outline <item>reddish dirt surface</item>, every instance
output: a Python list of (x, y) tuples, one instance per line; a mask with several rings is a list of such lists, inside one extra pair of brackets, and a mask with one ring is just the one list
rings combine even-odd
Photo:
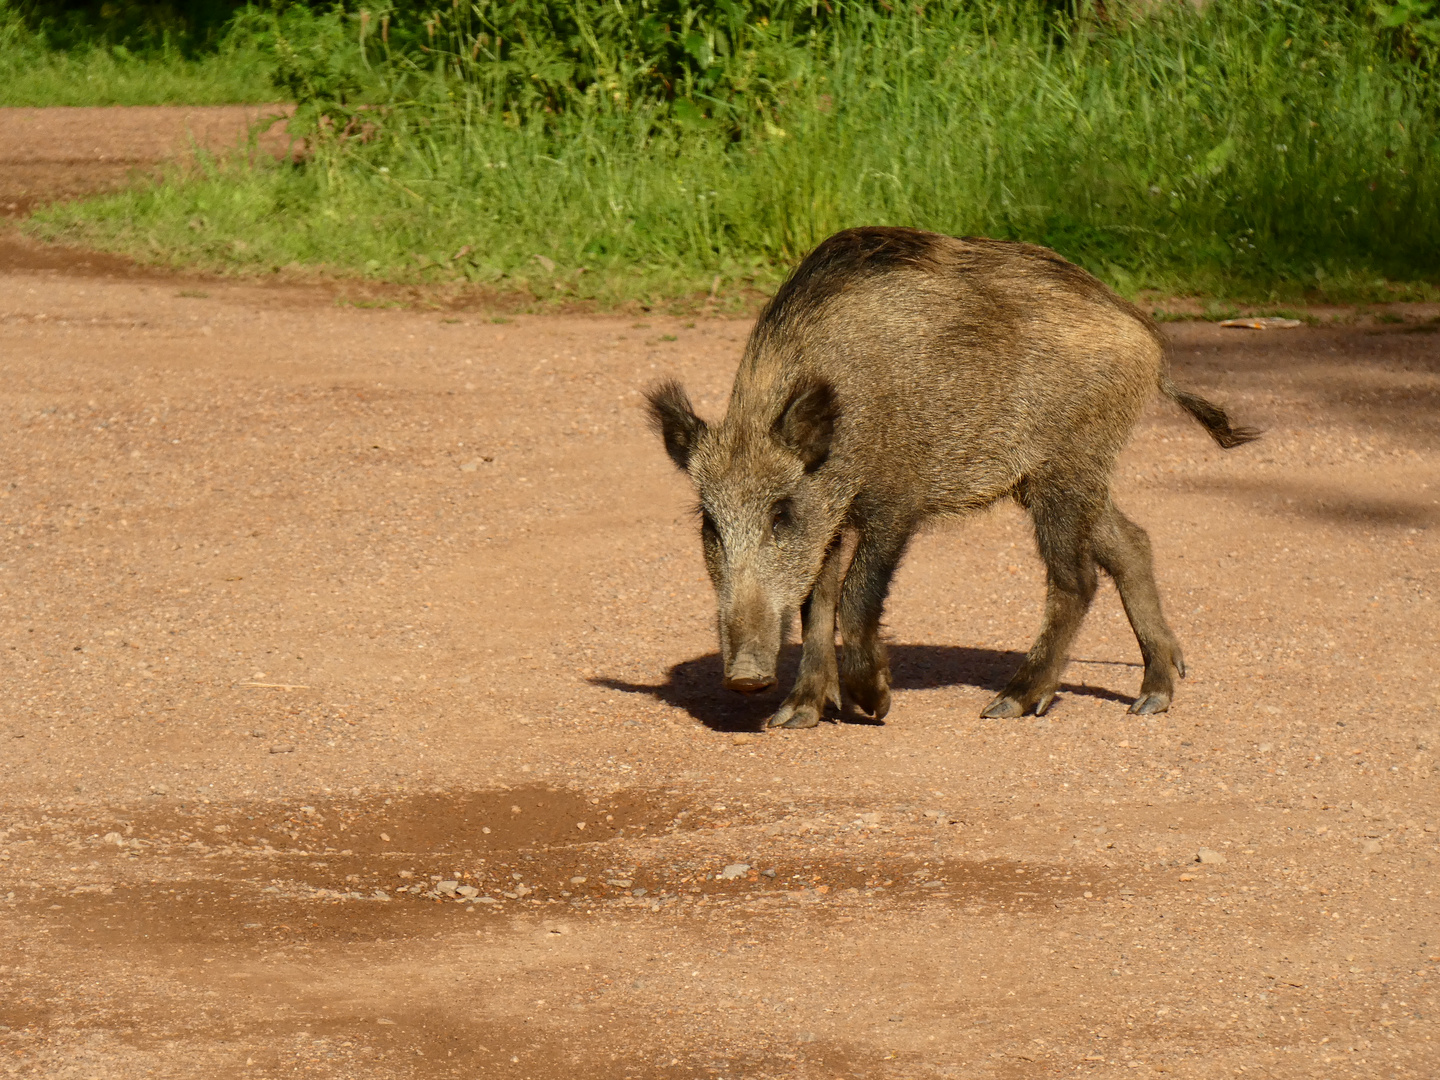
[(285, 104), (268, 106), (154, 107), (0, 108), (0, 217), (23, 217), (38, 205), (118, 189), (138, 176), (152, 175), (162, 163), (185, 159), (196, 150), (222, 155), (245, 146), (250, 129), (264, 126), (258, 145), (269, 153), (283, 154), (290, 145), (282, 124), (265, 122), (290, 110)]
[(1436, 639), (1440, 632), (1440, 322), (1246, 332), (1172, 323), (1176, 377), (1268, 430), (1262, 442), (1226, 453), (1160, 400), (1140, 425), (1116, 475), (1116, 501), (1153, 534), (1162, 588), (1192, 671), (1167, 715), (1128, 717), (1140, 659), (1112, 588), (1104, 587), (1051, 713), (1014, 722), (977, 719), (1037, 629), (1043, 582), (1023, 517), (1010, 507), (920, 537), (900, 571), (887, 616), (898, 690), (885, 724), (848, 716), (799, 733), (756, 730), (779, 694), (750, 701), (720, 690), (709, 592), (684, 484), (642, 422), (638, 391), (661, 373), (684, 377), (705, 413), (719, 413), (748, 326), (744, 321), (520, 316), (343, 307), (318, 290), (143, 276), (10, 240), (0, 252), (0, 591), (0, 1077), (1131, 1077), (1432, 1077), (1440, 1073)]

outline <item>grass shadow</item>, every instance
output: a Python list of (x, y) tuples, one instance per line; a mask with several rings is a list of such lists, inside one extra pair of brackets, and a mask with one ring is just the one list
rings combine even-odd
[[(641, 684), (600, 676), (590, 677), (589, 683), (621, 692), (643, 694), (684, 711), (710, 729), (722, 732), (747, 732), (759, 730), (780, 705), (794, 680), (800, 657), (800, 646), (792, 643), (781, 651), (776, 688), (750, 697), (723, 688), (721, 658), (714, 652), (674, 664), (660, 684)], [(917, 690), (966, 685), (998, 693), (1019, 666), (1023, 652), (947, 645), (902, 644), (889, 647), (894, 690)], [(1127, 705), (1135, 698), (1100, 687), (1063, 682), (1060, 693), (1098, 698)], [(880, 726), (884, 723), (865, 715), (847, 703), (845, 709), (828, 711), (824, 722)]]

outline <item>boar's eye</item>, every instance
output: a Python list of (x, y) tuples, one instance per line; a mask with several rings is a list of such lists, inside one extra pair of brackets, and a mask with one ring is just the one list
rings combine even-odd
[(772, 507), (771, 518), (771, 535), (778, 539), (786, 529), (790, 527), (793, 519), (792, 514), (793, 507), (790, 499), (783, 499)]
[(702, 509), (700, 514), (702, 539), (706, 543), (720, 543), (720, 537), (714, 521), (709, 512)]

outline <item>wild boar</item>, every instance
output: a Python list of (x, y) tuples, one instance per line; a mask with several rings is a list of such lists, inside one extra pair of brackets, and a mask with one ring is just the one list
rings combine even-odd
[[(845, 689), (857, 707), (881, 719), (890, 708), (890, 669), (879, 625), (892, 576), (916, 528), (928, 519), (963, 516), (1009, 496), (1029, 512), (1048, 582), (1041, 632), (1011, 680), (980, 714), (992, 718), (1045, 713), (1056, 693), (1067, 652), (1096, 591), (1098, 568), (1113, 578), (1145, 660), (1143, 681), (1130, 713), (1166, 711), (1184, 667), (1181, 649), (1162, 612), (1147, 533), (1116, 509), (1109, 491), (1115, 460), (1148, 397), (1157, 390), (1192, 414), (1223, 448), (1247, 443), (1260, 433), (1233, 425), (1223, 409), (1171, 383), (1164, 340), (1151, 320), (1083, 270), (1048, 249), (1021, 243), (944, 236), (906, 228), (869, 227), (838, 232), (807, 256), (765, 307), (749, 336), (723, 421), (711, 425), (697, 416), (683, 388), (670, 380), (648, 393), (649, 415), (675, 465), (688, 474), (697, 492), (704, 561), (717, 594), (719, 639), (726, 687), (752, 694), (775, 684), (778, 653), (793, 612), (800, 612), (804, 643), (797, 682), (769, 723), (797, 729), (814, 726)], [(836, 657), (836, 616), (844, 649)]]

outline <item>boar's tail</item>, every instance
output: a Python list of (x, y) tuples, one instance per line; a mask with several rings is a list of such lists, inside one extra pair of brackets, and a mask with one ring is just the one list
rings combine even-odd
[(1261, 431), (1255, 428), (1234, 426), (1226, 412), (1222, 408), (1199, 396), (1182, 390), (1171, 381), (1168, 374), (1162, 373), (1158, 382), (1161, 392), (1187, 411), (1206, 428), (1219, 446), (1228, 449), (1250, 442), (1260, 437)]

